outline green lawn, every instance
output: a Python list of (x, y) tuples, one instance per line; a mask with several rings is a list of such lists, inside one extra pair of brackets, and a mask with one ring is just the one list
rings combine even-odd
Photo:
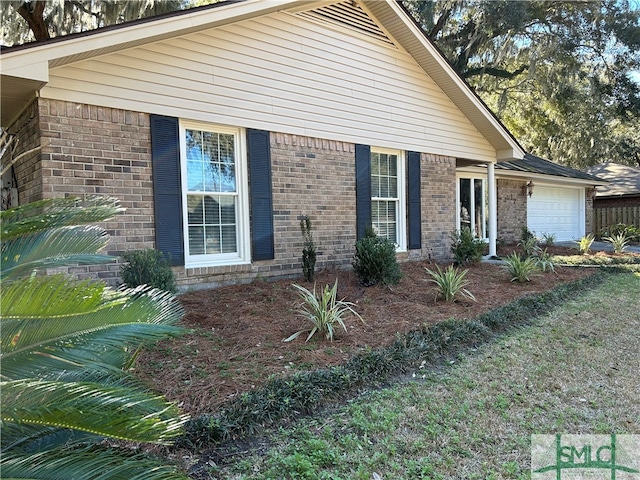
[(538, 433), (640, 433), (640, 384), (638, 378), (640, 364), (640, 272), (611, 275), (601, 286), (580, 295), (543, 317), (451, 362), (450, 366), (434, 371), (418, 368), (406, 378), (383, 390), (361, 395), (346, 405), (297, 422), (294, 427), (273, 432), (268, 439), (269, 448), (252, 449), (228, 462), (210, 463), (209, 475), (213, 478), (244, 479), (519, 479), (530, 478), (530, 435)]

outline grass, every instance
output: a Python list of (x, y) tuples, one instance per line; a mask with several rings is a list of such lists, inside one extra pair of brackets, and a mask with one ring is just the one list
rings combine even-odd
[(291, 427), (274, 430), (256, 453), (250, 451), (235, 459), (209, 463), (206, 469), (207, 478), (250, 479), (369, 479), (373, 478), (450, 479), (530, 479), (530, 435), (539, 433), (640, 433), (640, 405), (637, 400), (637, 353), (640, 348), (640, 296), (629, 293), (640, 291), (640, 273), (629, 272), (611, 274), (593, 290), (585, 291), (526, 326), (515, 329), (482, 347), (451, 357), (447, 367), (432, 368), (428, 362), (419, 363), (401, 381), (382, 390), (365, 393), (348, 403), (329, 412), (319, 411)]

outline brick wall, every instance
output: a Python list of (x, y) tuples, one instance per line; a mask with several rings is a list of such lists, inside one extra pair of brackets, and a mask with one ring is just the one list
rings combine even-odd
[[(38, 125), (41, 132), (42, 150), (31, 163), (21, 161), (22, 191), (29, 192), (28, 201), (45, 198), (99, 194), (117, 197), (126, 211), (104, 225), (111, 237), (106, 253), (117, 255), (130, 250), (155, 247), (149, 115), (136, 112), (40, 99), (23, 116), (22, 122), (30, 125), (32, 142), (38, 142)], [(301, 254), (303, 243), (299, 222), (303, 215), (309, 215), (313, 226), (312, 232), (318, 251), (317, 268), (350, 268), (356, 237), (354, 144), (278, 133), (271, 133), (275, 251), (275, 259), (246, 265), (195, 268), (173, 267), (181, 289), (198, 288), (250, 281), (259, 277), (299, 277), (301, 273)], [(436, 155), (422, 154), (422, 177), (423, 249), (399, 256), (401, 260), (408, 258), (449, 259), (450, 233), (455, 227), (455, 159)], [(119, 283), (119, 263), (103, 265), (75, 267), (69, 271), (79, 278), (101, 278), (114, 285)]]
[(519, 241), (521, 239), (522, 227), (527, 225), (527, 210), (526, 195), (521, 191), (526, 182), (520, 181), (501, 179), (497, 179), (497, 207), (498, 229), (497, 236), (500, 241), (510, 243)]
[(421, 198), (422, 218), (422, 251), (409, 251), (409, 256), (412, 258), (418, 255), (423, 258), (441, 260), (451, 258), (451, 234), (456, 228), (456, 177), (455, 173), (456, 165), (455, 158), (422, 153), (421, 158), (422, 194)]
[[(46, 156), (41, 149), (33, 152), (21, 158), (14, 166), (18, 190), (19, 205), (42, 199), (42, 159)], [(17, 156), (41, 145), (41, 133), (39, 127), (39, 116), (38, 101), (36, 100), (29, 105), (12, 125), (8, 128), (8, 132), (16, 137), (17, 145), (13, 156)]]
[[(39, 103), (42, 138), (42, 198), (73, 196), (100, 195), (116, 197), (126, 210), (104, 225), (111, 237), (106, 251), (114, 256), (129, 250), (154, 247), (154, 220), (149, 117), (145, 114), (129, 111), (58, 101), (40, 99)], [(113, 264), (73, 268), (71, 272), (81, 278), (98, 276), (114, 284), (118, 282), (119, 265)]]
[(619, 207), (636, 207), (640, 206), (640, 194), (633, 196), (610, 197), (606, 198), (596, 197), (596, 199), (592, 201), (592, 206), (596, 208)]

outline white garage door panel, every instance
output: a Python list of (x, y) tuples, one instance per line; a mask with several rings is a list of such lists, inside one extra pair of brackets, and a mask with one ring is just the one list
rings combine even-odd
[(536, 186), (533, 191), (533, 196), (528, 199), (527, 208), (527, 218), (528, 228), (540, 236), (544, 233), (552, 233), (556, 235), (556, 241), (576, 240), (583, 235), (584, 215), (581, 205), (581, 197), (580, 190), (576, 189)]

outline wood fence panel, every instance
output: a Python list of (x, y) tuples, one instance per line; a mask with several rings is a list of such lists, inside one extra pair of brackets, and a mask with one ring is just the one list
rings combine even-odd
[(593, 224), (595, 229), (595, 233), (598, 234), (606, 230), (610, 227), (619, 224), (632, 225), (640, 229), (640, 206), (636, 206), (634, 207), (599, 207), (593, 209)]

